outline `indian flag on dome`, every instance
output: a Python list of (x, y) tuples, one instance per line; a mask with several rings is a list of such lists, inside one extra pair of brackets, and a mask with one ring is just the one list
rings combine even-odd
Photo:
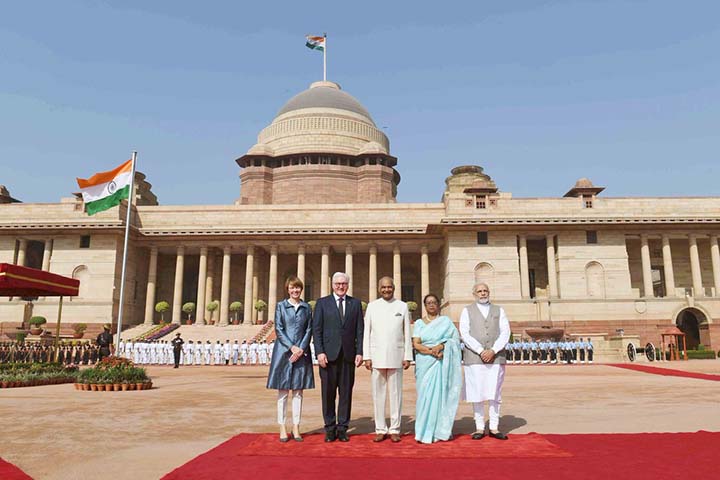
[(316, 36), (306, 35), (306, 47), (317, 50), (324, 51), (325, 49), (325, 42), (326, 40), (324, 36)]
[(90, 215), (109, 209), (119, 204), (124, 199), (128, 199), (130, 190), (132, 171), (132, 158), (114, 169), (109, 171), (97, 173), (88, 179), (77, 178), (77, 182), (82, 194), (85, 205), (85, 211)]

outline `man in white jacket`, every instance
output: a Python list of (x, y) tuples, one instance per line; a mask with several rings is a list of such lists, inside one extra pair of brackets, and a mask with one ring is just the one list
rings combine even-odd
[[(395, 287), (393, 279), (389, 277), (382, 277), (379, 282), (379, 292), (381, 297), (369, 303), (365, 315), (363, 345), (363, 352), (365, 367), (372, 372), (372, 386), (376, 435), (374, 441), (379, 442), (384, 440), (388, 434), (393, 442), (400, 442), (400, 431), (402, 396), (402, 372), (409, 367), (412, 359), (412, 344), (409, 312), (406, 303), (394, 297)], [(386, 394), (390, 398), (390, 426), (388, 430), (385, 415)]]

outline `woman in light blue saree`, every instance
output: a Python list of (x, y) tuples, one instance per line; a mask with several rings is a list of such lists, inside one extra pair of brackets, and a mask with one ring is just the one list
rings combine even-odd
[(452, 429), (458, 406), (462, 383), (461, 358), (459, 343), (459, 333), (450, 318), (439, 315), (439, 298), (433, 294), (428, 294), (423, 300), (427, 315), (414, 323), (413, 335), (413, 344), (417, 353), (415, 371), (417, 395), (415, 429), (415, 440), (421, 443), (432, 443), (436, 441), (446, 441), (452, 439)]

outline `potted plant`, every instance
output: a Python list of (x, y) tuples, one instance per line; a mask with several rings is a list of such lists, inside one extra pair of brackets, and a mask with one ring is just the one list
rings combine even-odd
[(73, 338), (79, 339), (83, 337), (85, 332), (87, 328), (87, 324), (83, 323), (76, 323), (72, 325), (73, 334)]
[(195, 303), (191, 302), (186, 302), (186, 303), (182, 305), (182, 311), (187, 314), (186, 324), (189, 325), (192, 323), (191, 318), (192, 313), (195, 311), (196, 307)]
[(268, 304), (264, 301), (259, 299), (255, 301), (254, 307), (255, 309), (258, 313), (258, 324), (263, 323), (262, 320), (263, 315), (262, 314), (266, 309)]
[(365, 312), (367, 308), (367, 302), (363, 301), (361, 301), (361, 308), (363, 312)]
[(234, 326), (239, 324), (239, 311), (243, 309), (243, 305), (242, 302), (238, 301), (233, 301), (229, 306), (229, 308), (230, 312), (234, 313), (234, 317), (233, 322)]
[(155, 306), (155, 311), (161, 314), (161, 323), (164, 323), (164, 315), (170, 308), (170, 304), (166, 301), (159, 301)]
[(315, 308), (316, 302), (315, 300), (311, 300), (307, 302), (313, 312)]
[(208, 321), (209, 325), (214, 323), (213, 316), (214, 312), (219, 308), (219, 302), (216, 300), (209, 302), (206, 307), (206, 311), (210, 312), (210, 317)]
[(412, 301), (407, 301), (409, 302), (406, 302), (407, 307), (410, 314), (411, 321), (414, 321), (414, 312), (418, 309), (418, 305), (416, 302)]
[(47, 319), (42, 316), (34, 316), (29, 319), (30, 329), (30, 333), (33, 335), (38, 335), (42, 334), (43, 330), (42, 325), (47, 324)]

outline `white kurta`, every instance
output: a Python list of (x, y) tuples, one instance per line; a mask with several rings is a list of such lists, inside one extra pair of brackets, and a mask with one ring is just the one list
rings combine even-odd
[[(480, 364), (476, 365), (463, 365), (465, 381), (463, 388), (463, 399), (468, 402), (479, 402), (490, 400), (501, 402), (501, 391), (504, 378), (505, 364)], [(460, 334), (465, 347), (479, 354), (484, 350), (480, 342), (470, 335), (470, 324), (469, 315), (466, 307), (461, 314), (459, 325)], [(505, 347), (510, 337), (510, 329), (509, 322), (504, 310), (500, 307), (500, 315), (499, 324), (500, 334), (493, 344), (492, 349), (496, 354)], [(489, 313), (490, 303), (485, 304), (477, 303), (475, 305), (486, 318)]]

